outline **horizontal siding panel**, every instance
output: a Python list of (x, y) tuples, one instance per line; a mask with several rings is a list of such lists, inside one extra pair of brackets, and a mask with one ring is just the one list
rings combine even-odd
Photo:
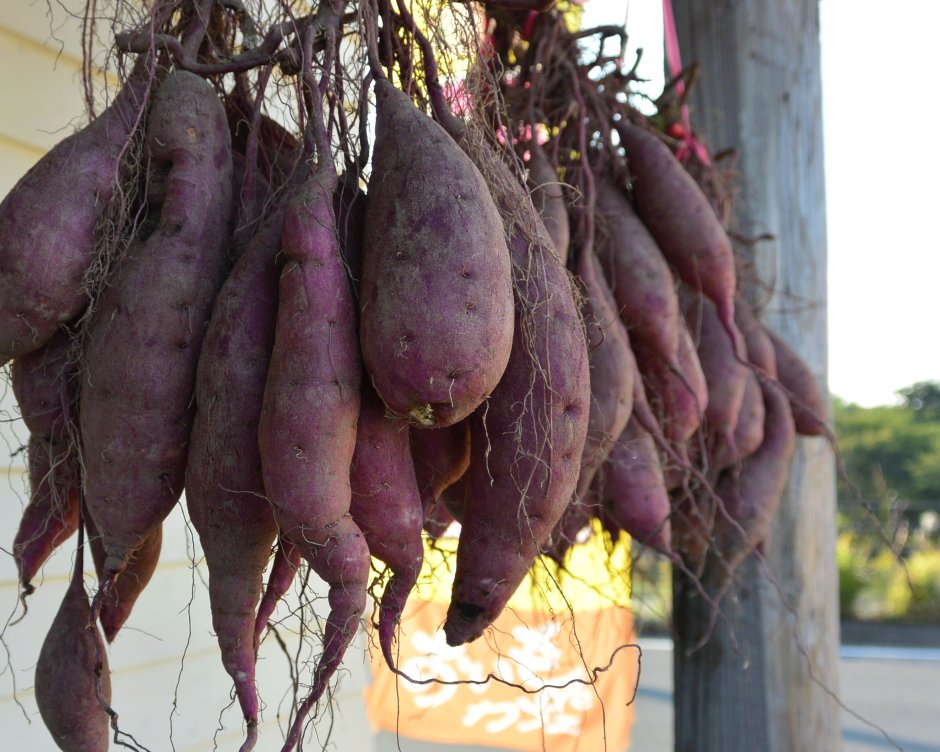
[(54, 51), (0, 28), (0, 100), (5, 104), (0, 109), (0, 134), (24, 144), (47, 150), (85, 123), (84, 106), (79, 65), (71, 60), (57, 60)]
[[(84, 0), (56, 0), (52, 3), (41, 0), (6, 0), (2, 3), (3, 10), (0, 27), (48, 49), (73, 65), (81, 65), (82, 57), (81, 26), (85, 5)], [(99, 32), (103, 31), (102, 38), (108, 38), (110, 30), (99, 25)]]
[(6, 195), (16, 184), (21, 177), (46, 153), (45, 149), (21, 143), (7, 137), (0, 135), (0, 198)]

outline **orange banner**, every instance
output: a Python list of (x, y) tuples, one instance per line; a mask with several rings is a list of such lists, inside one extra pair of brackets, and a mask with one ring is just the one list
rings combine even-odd
[[(447, 647), (442, 629), (450, 593), (449, 565), (455, 541), (441, 541), (444, 551), (428, 549), (422, 581), (406, 607), (397, 644), (399, 669), (413, 680), (438, 679), (436, 683), (418, 684), (390, 672), (377, 649), (373, 653), (373, 684), (365, 691), (369, 719), (375, 727), (429, 742), (484, 745), (537, 752), (569, 752), (604, 749), (620, 752), (628, 746), (633, 716), (632, 701), (637, 680), (639, 650), (623, 646), (633, 642), (633, 624), (626, 576), (626, 551), (619, 551), (614, 559), (604, 550), (601, 535), (573, 552), (581, 566), (571, 568), (582, 576), (574, 580), (550, 564), (536, 566), (533, 576), (483, 638), (465, 646)], [(485, 679), (490, 673), (515, 687), (491, 680), (483, 684), (460, 684), (454, 682)], [(591, 685), (591, 669), (607, 667)]]

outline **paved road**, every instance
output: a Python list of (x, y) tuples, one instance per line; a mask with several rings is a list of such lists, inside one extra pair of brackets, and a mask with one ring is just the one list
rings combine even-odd
[[(840, 663), (841, 697), (846, 706), (866, 720), (882, 727), (905, 752), (940, 752), (940, 650), (857, 648), (843, 647)], [(669, 752), (673, 749), (672, 666), (671, 642), (644, 639), (645, 648), (631, 752)], [(874, 752), (897, 749), (877, 729), (844, 712), (843, 723), (844, 752)]]

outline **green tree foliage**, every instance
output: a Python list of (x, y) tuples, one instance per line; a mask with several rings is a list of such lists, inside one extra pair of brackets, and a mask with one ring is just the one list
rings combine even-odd
[[(834, 405), (836, 434), (844, 456), (849, 477), (858, 485), (865, 499), (877, 506), (890, 501), (940, 502), (940, 383), (923, 382), (899, 391), (904, 401), (902, 405), (865, 408), (836, 399)], [(840, 484), (839, 493), (840, 500), (849, 500), (852, 494), (844, 484)]]
[(845, 483), (839, 485), (840, 504), (838, 557), (840, 578), (840, 605), (843, 618), (888, 619), (933, 623), (940, 619), (940, 543), (937, 539), (937, 513), (940, 509), (940, 382), (920, 382), (898, 392), (903, 404), (869, 408), (834, 400), (835, 428), (849, 476), (859, 488), (875, 516), (852, 502), (853, 494)]
[(912, 386), (899, 390), (898, 394), (904, 399), (905, 407), (912, 411), (916, 422), (940, 422), (940, 383), (934, 382), (918, 382)]

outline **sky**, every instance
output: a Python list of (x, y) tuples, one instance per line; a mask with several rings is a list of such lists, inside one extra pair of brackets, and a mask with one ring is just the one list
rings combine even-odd
[[(940, 209), (940, 93), (936, 80), (936, 34), (940, 24), (940, 0), (821, 0), (820, 9), (828, 239), (829, 382), (832, 395), (866, 406), (897, 403), (896, 391), (917, 381), (940, 380), (940, 227), (936, 222)], [(662, 0), (629, 0), (607, 0), (589, 0), (583, 25), (627, 21), (630, 57), (637, 46), (645, 49), (638, 73), (651, 80), (646, 91), (655, 95), (663, 86)]]

